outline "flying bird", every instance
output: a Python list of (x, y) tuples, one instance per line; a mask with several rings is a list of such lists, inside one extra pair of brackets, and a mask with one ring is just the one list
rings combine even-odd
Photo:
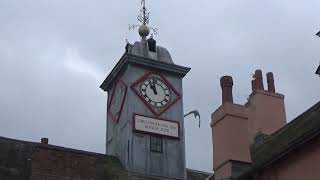
[(184, 115), (184, 117), (188, 116), (192, 114), (193, 114), (196, 119), (198, 116), (199, 120), (199, 125), (198, 125), (200, 129), (201, 120), (200, 119), (200, 114), (198, 110), (194, 110), (192, 111), (191, 111), (188, 113)]

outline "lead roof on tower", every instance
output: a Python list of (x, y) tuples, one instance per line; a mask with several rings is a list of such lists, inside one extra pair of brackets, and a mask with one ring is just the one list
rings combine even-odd
[(136, 42), (133, 44), (128, 44), (126, 50), (128, 54), (130, 54), (147, 58), (171, 64), (174, 64), (170, 54), (168, 50), (160, 46), (156, 46), (156, 52), (150, 51), (146, 40), (142, 40), (141, 42)]
[(105, 91), (107, 91), (110, 85), (119, 75), (122, 71), (128, 64), (132, 64), (150, 69), (155, 69), (158, 71), (162, 71), (178, 75), (178, 76), (183, 77), (189, 72), (191, 68), (186, 67), (173, 64), (174, 63), (169, 63), (151, 59), (144, 56), (137, 55), (130, 53), (125, 53), (121, 58), (116, 65), (112, 70), (104, 81), (99, 87)]

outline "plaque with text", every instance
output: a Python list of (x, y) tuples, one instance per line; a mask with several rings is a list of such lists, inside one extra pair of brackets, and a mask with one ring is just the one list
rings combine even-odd
[(144, 116), (136, 114), (134, 114), (133, 117), (133, 128), (135, 131), (153, 134), (175, 138), (179, 138), (179, 123), (174, 121), (160, 119), (149, 117)]

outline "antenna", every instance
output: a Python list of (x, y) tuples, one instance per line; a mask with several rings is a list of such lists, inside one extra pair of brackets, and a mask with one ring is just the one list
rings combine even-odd
[(140, 13), (137, 17), (138, 21), (142, 24), (141, 25), (131, 24), (129, 24), (129, 30), (134, 30), (138, 27), (139, 27), (139, 31), (138, 29), (139, 34), (144, 41), (146, 38), (149, 34), (151, 29), (153, 32), (152, 34), (156, 35), (158, 30), (157, 28), (150, 27), (148, 26), (149, 22), (149, 19), (150, 13), (149, 13), (147, 8), (146, 7), (146, 0), (142, 0), (141, 2), (142, 8), (140, 9)]

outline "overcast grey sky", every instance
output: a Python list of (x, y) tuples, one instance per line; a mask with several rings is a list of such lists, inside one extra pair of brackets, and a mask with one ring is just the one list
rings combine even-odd
[[(137, 33), (128, 29), (128, 23), (137, 23), (136, 19), (140, 6), (140, 0), (26, 0), (0, 0), (0, 7), (0, 136), (33, 141), (39, 141), (41, 137), (48, 137), (51, 144), (104, 153), (105, 134), (106, 94), (98, 87), (124, 52), (126, 37), (131, 43), (139, 39)], [(170, 52), (176, 64), (192, 67), (191, 71), (184, 79), (184, 100), (185, 112), (194, 108), (200, 109), (202, 120), (202, 127), (197, 129), (197, 123), (192, 117), (186, 118), (186, 137), (187, 167), (210, 172), (212, 168), (212, 150), (211, 131), (209, 126), (211, 113), (221, 104), (219, 78), (224, 74), (232, 75), (234, 79), (234, 98), (237, 103), (244, 103), (250, 92), (251, 76), (255, 69), (260, 68), (265, 72), (274, 71), (277, 91), (286, 95), (286, 109), (289, 121), (320, 100), (320, 78), (314, 74), (320, 60), (320, 39), (314, 35), (320, 28), (320, 0), (270, 0), (266, 1), (250, 0), (194, 0), (149, 0), (147, 3), (152, 14), (150, 25), (159, 28), (159, 33), (155, 38), (161, 46), (166, 47)]]

